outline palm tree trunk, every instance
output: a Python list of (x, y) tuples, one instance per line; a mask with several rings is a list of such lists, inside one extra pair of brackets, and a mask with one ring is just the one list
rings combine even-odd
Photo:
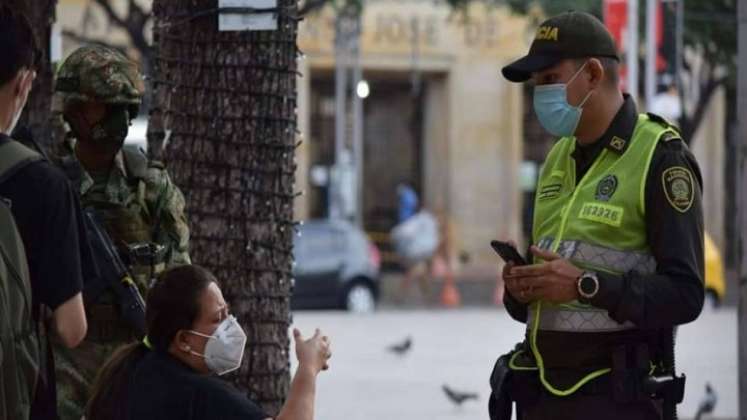
[(296, 66), (297, 0), (279, 0), (278, 30), (261, 32), (218, 32), (217, 0), (154, 0), (155, 28), (156, 101), (162, 108), (166, 128), (172, 130), (164, 156), (174, 180), (185, 194), (192, 235), (190, 250), (194, 262), (210, 269), (217, 277), (233, 312), (244, 327), (249, 338), (242, 365), (232, 381), (270, 414), (278, 413), (289, 387), (289, 339), (292, 254), (294, 182), (296, 136)]

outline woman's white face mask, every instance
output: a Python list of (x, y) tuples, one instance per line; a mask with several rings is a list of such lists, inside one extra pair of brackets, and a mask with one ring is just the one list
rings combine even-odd
[(241, 364), (247, 339), (246, 335), (242, 328), (234, 316), (229, 316), (221, 322), (213, 335), (207, 335), (196, 331), (188, 330), (189, 333), (203, 337), (208, 338), (204, 355), (189, 349), (191, 354), (204, 358), (207, 365), (210, 370), (218, 375), (223, 375), (239, 368)]

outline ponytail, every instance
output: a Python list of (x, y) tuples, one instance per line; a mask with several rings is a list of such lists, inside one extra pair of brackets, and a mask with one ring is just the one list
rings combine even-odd
[(86, 407), (85, 420), (128, 420), (128, 399), (129, 393), (128, 386), (132, 371), (140, 361), (149, 351), (144, 342), (134, 342), (119, 348), (99, 371), (93, 385), (91, 397)]

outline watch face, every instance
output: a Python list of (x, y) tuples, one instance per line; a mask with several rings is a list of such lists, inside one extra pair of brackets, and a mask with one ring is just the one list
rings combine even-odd
[(596, 293), (598, 287), (596, 282), (594, 278), (588, 275), (584, 275), (581, 279), (580, 284), (580, 288), (583, 293), (587, 295), (591, 295)]

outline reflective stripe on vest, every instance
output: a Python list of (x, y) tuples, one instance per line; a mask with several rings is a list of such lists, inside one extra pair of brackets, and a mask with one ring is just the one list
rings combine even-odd
[[(642, 274), (653, 274), (656, 269), (656, 261), (650, 253), (634, 251), (623, 251), (610, 248), (585, 242), (579, 241), (564, 240), (560, 242), (557, 252), (563, 258), (580, 263), (585, 266), (592, 267), (606, 271), (611, 271), (617, 273), (624, 273), (632, 271)], [(546, 250), (551, 250), (555, 238), (544, 237), (539, 240), (537, 246)]]
[[(643, 274), (651, 274), (655, 272), (656, 262), (652, 255), (644, 252), (622, 251), (580, 241), (565, 240), (560, 242), (557, 252), (561, 257), (587, 267), (597, 267), (604, 270), (619, 273), (634, 271)], [(635, 328), (634, 324), (628, 322), (621, 324), (610, 318), (607, 311), (586, 305), (576, 304), (569, 304), (555, 307), (547, 306), (541, 311), (538, 326), (540, 330), (564, 332), (587, 332), (592, 333), (621, 331)], [(543, 249), (550, 250), (554, 242), (554, 238), (546, 237), (538, 240), (538, 246)], [(529, 311), (527, 325), (533, 325), (536, 311)]]
[[(571, 308), (563, 307), (546, 307), (541, 310), (538, 328), (545, 331), (574, 332), (593, 333), (622, 331), (635, 328), (634, 324), (627, 322), (620, 324), (610, 318), (606, 310), (599, 309), (592, 307), (582, 307), (575, 305)], [(534, 325), (535, 311), (530, 310), (528, 313), (527, 325)]]

